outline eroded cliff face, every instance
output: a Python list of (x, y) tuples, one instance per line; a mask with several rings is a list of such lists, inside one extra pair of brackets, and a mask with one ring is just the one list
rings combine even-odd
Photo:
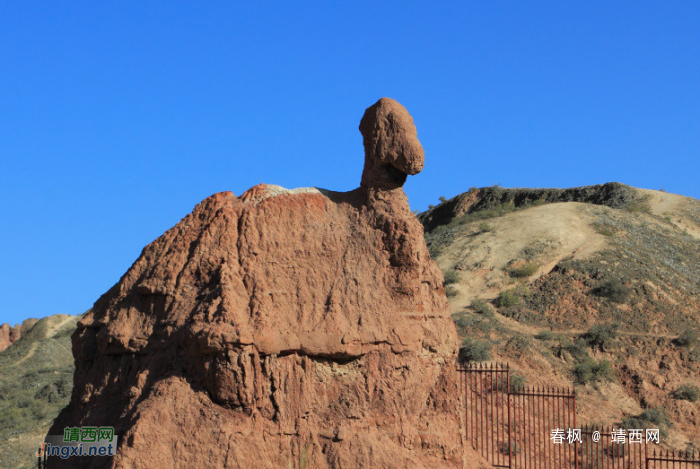
[(198, 205), (193, 212), (147, 247), (117, 285), (100, 298), (72, 336), (76, 368), (72, 402), (60, 415), (49, 434), (61, 434), (66, 426), (113, 425), (121, 440), (114, 458), (50, 459), (49, 467), (407, 467), (462, 467), (462, 456), (454, 359), (458, 343), (437, 267), (429, 258), (420, 223), (411, 213), (402, 186), (407, 174), (415, 174), (423, 167), (423, 153), (409, 114), (397, 102), (384, 98), (366, 111), (361, 127), (367, 154), (360, 189), (345, 193), (307, 189), (290, 191), (262, 184), (237, 197), (229, 192), (215, 194)]

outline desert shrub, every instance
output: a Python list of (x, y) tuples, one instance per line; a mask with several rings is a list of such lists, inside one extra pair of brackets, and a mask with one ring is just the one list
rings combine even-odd
[(455, 313), (451, 316), (454, 324), (459, 331), (463, 331), (469, 326), (470, 322), (466, 316), (465, 313), (461, 312), (462, 313)]
[(600, 234), (604, 236), (611, 237), (615, 236), (615, 230), (609, 227), (603, 226), (598, 226), (596, 230), (598, 234)]
[(623, 417), (622, 422), (622, 426), (625, 428), (658, 428), (660, 435), (666, 435), (666, 429), (672, 425), (662, 408), (645, 409), (642, 413), (636, 416)]
[(619, 326), (618, 322), (611, 324), (598, 324), (594, 325), (585, 333), (583, 337), (586, 341), (589, 344), (593, 347), (597, 347), (603, 351), (605, 345), (610, 343), (610, 341), (616, 337), (616, 333)]
[(509, 289), (500, 292), (498, 297), (496, 301), (499, 307), (509, 307), (519, 305), (521, 301), (520, 295), (513, 289)]
[(512, 351), (516, 357), (521, 357), (524, 353), (528, 351), (532, 345), (532, 338), (522, 335), (515, 335), (507, 341), (506, 345), (506, 349)]
[(486, 315), (488, 316), (493, 314), (493, 310), (491, 306), (485, 301), (478, 299), (473, 299), (470, 304), (470, 308), (476, 312), (480, 314)]
[(442, 253), (442, 246), (437, 243), (433, 242), (428, 247), (429, 252), (431, 259), (434, 259)]
[(450, 285), (446, 287), (445, 288), (445, 295), (449, 298), (451, 298), (457, 296), (458, 292), (457, 289)]
[(478, 227), (480, 232), (482, 232), (483, 233), (492, 231), (492, 226), (485, 222), (481, 222)]
[(686, 329), (676, 338), (672, 341), (674, 345), (684, 347), (689, 347), (697, 343), (698, 339), (698, 335), (695, 331), (690, 329)]
[(610, 363), (606, 360), (598, 362), (591, 358), (589, 358), (574, 366), (573, 372), (577, 382), (581, 384), (594, 384), (603, 379), (610, 379), (611, 375), (612, 375)]
[(517, 210), (513, 202), (509, 202), (496, 205), (487, 209), (471, 213), (467, 213), (459, 217), (455, 221), (457, 224), (462, 225), (476, 221), (499, 217)]
[(482, 362), (491, 359), (490, 348), (490, 344), (487, 342), (474, 339), (467, 337), (464, 340), (458, 354), (458, 360), (460, 363), (475, 362)]
[(645, 195), (640, 197), (636, 197), (632, 200), (626, 203), (623, 207), (623, 209), (629, 212), (634, 213), (644, 213), (651, 214), (650, 195)]
[(587, 342), (583, 338), (579, 338), (572, 342), (567, 339), (561, 341), (559, 346), (560, 350), (559, 356), (562, 356), (561, 352), (566, 352), (572, 356), (577, 362), (581, 362), (589, 359), (588, 346)]
[(511, 373), (510, 376), (510, 387), (511, 391), (518, 390), (516, 389), (521, 389), (526, 383), (526, 378), (523, 376), (515, 373)]
[(555, 333), (550, 330), (542, 330), (533, 337), (538, 340), (554, 340), (557, 336)]
[(444, 273), (444, 286), (452, 284), (457, 283), (458, 283), (460, 279), (460, 276), (458, 272), (454, 270), (448, 270), (448, 271)]
[(700, 388), (697, 386), (689, 383), (681, 385), (673, 394), (673, 397), (680, 400), (687, 400), (691, 402), (697, 402), (700, 398)]
[(620, 279), (616, 278), (606, 282), (594, 291), (596, 295), (607, 298), (616, 303), (625, 303), (630, 300), (631, 289), (625, 285)]
[(439, 200), (441, 203), (445, 203), (447, 200), (445, 196), (441, 196), (440, 195)]
[(431, 204), (430, 204), (429, 203), (428, 208), (430, 210), (435, 208), (435, 206)]
[(524, 278), (529, 277), (536, 273), (539, 267), (536, 263), (527, 263), (519, 267), (509, 268), (508, 272), (511, 277), (518, 278)]

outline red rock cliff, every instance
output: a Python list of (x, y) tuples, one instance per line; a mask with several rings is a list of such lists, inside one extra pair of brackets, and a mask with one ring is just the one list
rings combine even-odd
[(228, 192), (215, 194), (198, 205), (194, 211), (150, 245), (116, 285), (96, 302), (91, 313), (81, 320), (72, 340), (77, 369), (71, 403), (58, 418), (49, 434), (62, 434), (66, 426), (113, 425), (121, 439), (115, 458), (51, 459), (48, 467), (268, 467), (272, 468), (381, 467), (462, 467), (462, 455), (454, 364), (457, 342), (442, 285), (442, 275), (427, 253), (421, 226), (411, 212), (402, 187), (407, 175), (421, 171), (424, 155), (409, 113), (399, 104), (385, 97), (367, 110), (361, 122), (366, 158), (360, 189), (345, 193), (307, 189), (289, 190), (262, 184), (237, 197)]

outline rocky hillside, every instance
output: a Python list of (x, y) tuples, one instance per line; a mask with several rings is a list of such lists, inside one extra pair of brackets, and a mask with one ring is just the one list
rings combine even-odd
[(75, 329), (79, 317), (66, 315), (53, 315), (37, 321), (21, 337), (0, 354), (0, 468), (29, 468), (36, 467), (36, 458), (32, 457), (54, 419), (62, 408), (66, 406), (71, 394), (74, 366), (70, 337)]
[(31, 318), (24, 321), (20, 324), (16, 324), (14, 327), (6, 323), (0, 325), (0, 352), (4, 350), (19, 339), (23, 335), (36, 324), (38, 320), (34, 318)]
[(579, 395), (578, 404), (583, 423), (663, 426), (665, 444), (674, 449), (697, 448), (700, 443), (700, 248), (700, 200), (612, 183), (572, 189), (532, 189), (474, 188), (419, 215), (430, 251), (445, 275), (446, 291), (455, 323), (465, 341), (461, 353), (463, 359), (508, 361), (516, 368), (517, 380), (532, 385), (575, 386)]

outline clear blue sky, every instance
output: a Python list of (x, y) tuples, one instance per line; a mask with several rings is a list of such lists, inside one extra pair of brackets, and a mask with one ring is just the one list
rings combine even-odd
[(426, 169), (405, 186), (412, 208), (423, 210), (441, 196), (451, 197), (473, 186), (568, 187), (613, 181), (700, 197), (700, 1), (470, 2), (278, 2), (252, 6), (247, 2), (119, 2), (5, 1), (0, 3), (0, 191), (2, 262), (0, 273), (0, 322), (16, 323), (28, 317), (83, 312), (127, 270), (142, 248), (180, 220), (203, 198), (226, 189), (238, 194), (261, 181), (289, 187), (314, 186), (346, 191), (358, 187), (364, 155), (358, 123), (365, 108), (384, 95), (395, 98), (412, 113), (426, 153)]

